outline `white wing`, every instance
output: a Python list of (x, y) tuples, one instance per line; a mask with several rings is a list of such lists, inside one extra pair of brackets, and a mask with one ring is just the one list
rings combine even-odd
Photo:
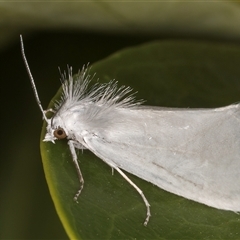
[(108, 164), (113, 164), (124, 170), (156, 185), (165, 190), (192, 200), (217, 208), (235, 211), (240, 211), (240, 104), (220, 108), (212, 109), (182, 109), (154, 108), (118, 109), (110, 116), (106, 116), (108, 125), (103, 128), (96, 127), (84, 135), (85, 146)]

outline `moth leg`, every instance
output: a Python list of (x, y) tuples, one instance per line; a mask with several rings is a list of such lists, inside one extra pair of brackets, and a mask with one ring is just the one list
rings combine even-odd
[(75, 150), (75, 146), (74, 144), (75, 142), (71, 140), (69, 140), (68, 143), (70, 149), (71, 155), (72, 153), (73, 162), (77, 171), (79, 181), (80, 185), (79, 189), (75, 195), (74, 197), (74, 201), (77, 201), (78, 198), (81, 193), (82, 190), (84, 185), (84, 180), (77, 160), (77, 155)]
[(55, 111), (51, 108), (43, 111), (44, 113), (45, 114), (49, 112), (55, 113), (57, 111)]
[(144, 226), (147, 226), (149, 220), (151, 215), (150, 210), (150, 205), (147, 199), (140, 188), (134, 183), (130, 180), (124, 172), (122, 172), (122, 170), (115, 166), (113, 168), (117, 171), (118, 171), (121, 176), (135, 188), (142, 198), (144, 202), (147, 209), (147, 214), (146, 218), (144, 222)]

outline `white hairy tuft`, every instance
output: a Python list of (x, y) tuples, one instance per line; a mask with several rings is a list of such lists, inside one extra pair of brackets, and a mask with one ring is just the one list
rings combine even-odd
[(88, 68), (83, 66), (82, 70), (78, 70), (80, 71), (73, 77), (72, 71), (72, 67), (68, 67), (68, 76), (65, 72), (61, 74), (61, 79), (63, 91), (62, 95), (60, 100), (56, 102), (54, 107), (56, 112), (61, 108), (68, 109), (73, 108), (79, 105), (82, 105), (87, 103), (91, 103), (97, 106), (107, 108), (112, 108), (110, 107), (119, 108), (130, 108), (141, 104), (143, 101), (135, 101), (135, 93), (132, 93), (132, 88), (123, 86), (119, 87), (117, 85), (117, 81), (112, 80), (108, 83), (100, 84), (102, 83), (96, 83), (92, 86), (89, 85), (93, 78), (88, 74), (89, 70)]

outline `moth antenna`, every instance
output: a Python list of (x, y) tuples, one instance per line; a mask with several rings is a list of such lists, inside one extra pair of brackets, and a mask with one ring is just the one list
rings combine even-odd
[(38, 95), (37, 89), (35, 84), (34, 79), (31, 73), (29, 65), (27, 61), (27, 59), (25, 55), (23, 40), (22, 35), (20, 35), (20, 39), (21, 49), (23, 60), (28, 74), (31, 82), (32, 87), (35, 97), (35, 98), (40, 109), (42, 113), (45, 120), (48, 121), (48, 120), (42, 107), (41, 102)]

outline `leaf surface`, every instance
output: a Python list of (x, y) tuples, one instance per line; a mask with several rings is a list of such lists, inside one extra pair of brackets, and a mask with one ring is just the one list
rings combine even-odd
[[(115, 171), (113, 176), (110, 167), (88, 150), (78, 151), (78, 157), (80, 166), (85, 182), (84, 188), (77, 203), (72, 200), (79, 186), (76, 171), (72, 162), (72, 158), (65, 139), (54, 144), (50, 142), (41, 142), (41, 151), (45, 173), (52, 198), (59, 216), (67, 233), (71, 239), (205, 239), (239, 239), (240, 231), (240, 218), (238, 214), (232, 212), (215, 209), (183, 198), (167, 192), (130, 174), (126, 173), (143, 191), (151, 205), (152, 216), (147, 227), (142, 226), (146, 213), (146, 208), (139, 194)], [(137, 91), (137, 99), (145, 99), (147, 105), (151, 105), (171, 107), (216, 107), (230, 104), (239, 101), (240, 85), (240, 48), (236, 46), (202, 42), (180, 41), (157, 41), (120, 51), (92, 65), (91, 70), (92, 75), (96, 72), (95, 81), (98, 77), (99, 82), (106, 82), (115, 79), (119, 82), (119, 86), (123, 85), (130, 86)], [(60, 97), (60, 89), (50, 103), (49, 108), (53, 106), (54, 101)], [(46, 125), (44, 124), (42, 131), (41, 139), (44, 139)]]

